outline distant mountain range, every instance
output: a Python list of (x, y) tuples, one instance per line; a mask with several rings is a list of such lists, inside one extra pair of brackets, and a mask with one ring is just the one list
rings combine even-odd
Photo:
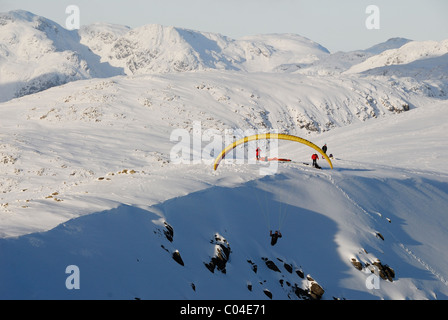
[[(0, 14), (0, 102), (30, 94), (73, 81), (92, 78), (103, 78), (120, 75), (136, 75), (156, 73), (195, 71), (215, 69), (249, 72), (293, 72), (310, 75), (338, 75), (342, 73), (368, 73), (372, 75), (380, 75), (415, 76), (423, 73), (424, 77), (446, 80), (448, 41), (436, 42), (417, 42), (401, 38), (394, 38), (365, 50), (330, 53), (326, 48), (311, 40), (295, 34), (275, 34), (252, 36), (236, 40), (219, 34), (151, 24), (134, 29), (124, 26), (101, 23), (84, 26), (78, 30), (69, 31), (53, 21), (23, 10), (18, 10)], [(444, 84), (435, 86), (442, 86), (442, 94), (446, 91)]]

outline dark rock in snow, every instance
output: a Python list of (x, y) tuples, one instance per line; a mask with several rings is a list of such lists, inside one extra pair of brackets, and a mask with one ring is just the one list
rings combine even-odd
[(325, 291), (324, 290), (317, 282), (313, 282), (311, 285), (310, 290), (310, 295), (312, 299), (316, 300), (320, 300), (323, 295)]
[(293, 270), (292, 265), (285, 263), (284, 264), (284, 268), (290, 273), (292, 273)]
[(392, 282), (393, 282), (393, 278), (395, 277), (395, 272), (392, 268), (387, 265), (383, 265), (380, 261), (377, 261), (372, 264), (377, 267), (379, 271), (379, 276), (384, 280), (388, 280)]
[(250, 260), (247, 260), (248, 263), (252, 265), (252, 270), (255, 272), (253, 273), (257, 273), (257, 270), (258, 268), (256, 264)]
[(167, 239), (171, 242), (173, 241), (174, 234), (174, 230), (173, 227), (166, 222), (164, 222), (164, 223), (166, 230), (163, 231)]
[(377, 237), (384, 241), (384, 237), (381, 233), (377, 232), (376, 235)]
[(272, 294), (268, 289), (264, 289), (263, 291), (266, 295), (267, 296), (271, 299), (272, 299), (273, 295)]
[(177, 250), (173, 252), (172, 257), (176, 262), (183, 266), (184, 266), (184, 263), (182, 259), (178, 250)]
[(270, 269), (276, 272), (281, 272), (279, 268), (275, 265), (275, 263), (267, 258), (262, 258), (265, 262), (266, 266)]
[(210, 263), (204, 263), (208, 270), (214, 273), (215, 268), (225, 274), (226, 272), (226, 265), (229, 259), (231, 251), (229, 244), (226, 239), (223, 238), (218, 235), (215, 235), (215, 240), (211, 242), (215, 244), (215, 255), (211, 259)]
[(352, 257), (351, 262), (352, 264), (356, 269), (361, 270), (362, 270), (363, 267), (362, 263), (353, 258)]
[(295, 271), (296, 273), (300, 278), (304, 279), (304, 272), (302, 270), (298, 269)]

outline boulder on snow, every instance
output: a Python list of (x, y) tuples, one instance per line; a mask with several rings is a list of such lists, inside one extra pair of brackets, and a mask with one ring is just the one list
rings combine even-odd
[(379, 260), (374, 262), (373, 261), (373, 265), (378, 268), (379, 274), (380, 277), (384, 280), (388, 280), (391, 282), (393, 282), (393, 278), (395, 277), (395, 272), (392, 268), (387, 265), (383, 265)]
[(183, 266), (184, 266), (184, 263), (182, 259), (178, 250), (175, 250), (172, 255), (172, 258), (178, 263)]
[(294, 289), (294, 293), (301, 299), (308, 300), (320, 300), (322, 297), (325, 291), (310, 275), (307, 275), (306, 278), (309, 281), (310, 285), (308, 289), (307, 290), (300, 288), (296, 283), (295, 285), (293, 289)]
[(363, 266), (361, 262), (358, 261), (354, 258), (352, 258), (351, 261), (352, 264), (356, 269), (361, 270), (362, 270)]
[(252, 271), (254, 271), (254, 273), (257, 273), (258, 267), (255, 263), (250, 260), (247, 260), (248, 263), (251, 264), (252, 268)]
[(284, 268), (290, 273), (292, 273), (293, 269), (293, 266), (290, 264), (284, 263)]
[(263, 291), (266, 295), (267, 296), (271, 299), (272, 299), (273, 295), (272, 294), (268, 289), (264, 289)]
[(263, 257), (262, 260), (265, 261), (266, 266), (270, 269), (276, 272), (281, 272), (279, 268), (277, 267), (273, 261), (268, 259), (268, 258)]
[(296, 273), (300, 278), (304, 279), (304, 272), (300, 269), (296, 269), (295, 273), (296, 271)]
[(309, 290), (309, 293), (312, 299), (316, 300), (320, 300), (324, 293), (325, 292), (323, 288), (316, 282), (312, 282), (311, 286)]
[(171, 243), (173, 240), (174, 235), (174, 231), (173, 227), (166, 222), (164, 222), (164, 223), (166, 230), (163, 231), (164, 234), (168, 241), (169, 240)]

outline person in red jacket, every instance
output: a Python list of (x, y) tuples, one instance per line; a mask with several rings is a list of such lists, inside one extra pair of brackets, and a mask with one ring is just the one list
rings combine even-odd
[(258, 148), (256, 150), (256, 159), (259, 160), (260, 160), (260, 154), (261, 150), (262, 149)]
[(313, 162), (312, 165), (314, 167), (318, 167), (317, 160), (318, 159), (320, 158), (318, 156), (315, 152), (311, 157)]

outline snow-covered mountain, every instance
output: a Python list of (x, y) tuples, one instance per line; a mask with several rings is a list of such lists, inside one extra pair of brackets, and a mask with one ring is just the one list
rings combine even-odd
[[(421, 52), (422, 43), (396, 39), (371, 50), (332, 54), (319, 45), (298, 35), (263, 35), (234, 40), (217, 34), (153, 25), (135, 29), (109, 24), (94, 24), (70, 33), (51, 21), (20, 11), (0, 15), (1, 89), (8, 94), (0, 105), (0, 299), (293, 299), (448, 299), (448, 270), (447, 239), (448, 171), (442, 161), (448, 156), (446, 78), (438, 68), (445, 62), (444, 42), (429, 42)], [(327, 142), (334, 169), (320, 159), (321, 171), (310, 166), (311, 148), (287, 141), (278, 142), (279, 156), (293, 160), (287, 163), (275, 163), (273, 174), (265, 174), (266, 165), (249, 163), (252, 155), (243, 154), (243, 159), (224, 161), (215, 172), (211, 163), (222, 147), (249, 132), (276, 131), (301, 136), (321, 146)], [(22, 89), (34, 77), (16, 71), (26, 66), (37, 75), (53, 56), (53, 72), (68, 73), (58, 59), (71, 53), (79, 60), (67, 60), (75, 76), (46, 90), (43, 85), (12, 100), (12, 83)], [(283, 236), (274, 247), (270, 245), (269, 230), (281, 229)], [(407, 63), (384, 65), (383, 56), (397, 56)], [(17, 78), (14, 82), (3, 81), (4, 69)], [(267, 156), (271, 144), (260, 144)], [(416, 77), (412, 76), (418, 65), (421, 71)], [(180, 161), (179, 152), (188, 155)]]
[(52, 21), (25, 11), (20, 10), (0, 14), (0, 101), (6, 101), (10, 99), (41, 91), (54, 86), (77, 80), (95, 77), (107, 77), (122, 74), (121, 69), (100, 62), (100, 57), (96, 55), (87, 47), (81, 44), (79, 34), (75, 31), (69, 31)]
[(152, 25), (147, 25), (131, 30), (124, 34), (120, 28), (116, 33), (103, 25), (98, 24), (81, 28), (80, 33), (82, 42), (112, 65), (122, 67), (127, 75), (166, 72), (177, 72), (214, 69), (223, 70), (239, 70), (251, 72), (267, 72), (279, 69), (290, 64), (310, 63), (329, 53), (327, 49), (308, 39), (294, 34), (248, 36), (238, 41), (219, 34), (183, 29), (170, 26)]
[(389, 79), (393, 82), (399, 81), (405, 86), (409, 88), (420, 86), (420, 90), (424, 91), (425, 95), (439, 97), (446, 97), (448, 90), (447, 84), (448, 74), (448, 40), (438, 42), (436, 41), (418, 41), (409, 42), (399, 48), (387, 50), (377, 55), (370, 57), (361, 63), (354, 65), (345, 72), (347, 74), (361, 74), (366, 76), (381, 77)]
[(52, 21), (25, 11), (19, 10), (0, 14), (0, 82), (1, 86), (0, 101), (4, 101), (76, 80), (125, 74), (129, 75), (166, 72), (178, 72), (210, 69), (256, 71), (271, 71), (292, 64), (309, 63), (328, 53), (326, 49), (308, 39), (297, 35), (267, 35), (234, 40), (219, 34), (201, 32), (168, 26), (154, 25), (146, 25), (132, 30), (128, 27), (102, 23), (83, 26), (80, 30), (69, 31)]
[[(101, 23), (84, 26), (79, 30), (68, 31), (56, 23), (47, 19), (22, 10), (18, 10), (0, 14), (0, 102), (40, 91), (69, 82), (82, 79), (111, 77), (117, 75), (134, 75), (156, 73), (215, 70), (229, 70), (249, 72), (260, 72), (299, 73), (307, 75), (337, 75), (343, 73), (359, 73), (374, 69), (371, 74), (410, 76), (421, 74), (421, 66), (415, 65), (413, 73), (409, 67), (404, 71), (392, 67), (397, 64), (409, 63), (418, 59), (419, 63), (426, 63), (424, 58), (437, 59), (441, 67), (429, 68), (425, 66), (423, 78), (440, 78), (446, 76), (445, 42), (415, 42), (401, 38), (395, 38), (367, 49), (350, 52), (339, 52), (330, 54), (328, 50), (313, 41), (295, 34), (278, 34), (251, 36), (236, 40), (219, 34), (197, 31), (173, 27), (150, 24), (134, 29), (124, 26)], [(427, 85), (435, 90), (427, 94), (445, 94), (446, 88), (439, 83)], [(411, 83), (410, 87), (415, 89), (416, 83)], [(398, 49), (404, 45), (403, 51)]]

